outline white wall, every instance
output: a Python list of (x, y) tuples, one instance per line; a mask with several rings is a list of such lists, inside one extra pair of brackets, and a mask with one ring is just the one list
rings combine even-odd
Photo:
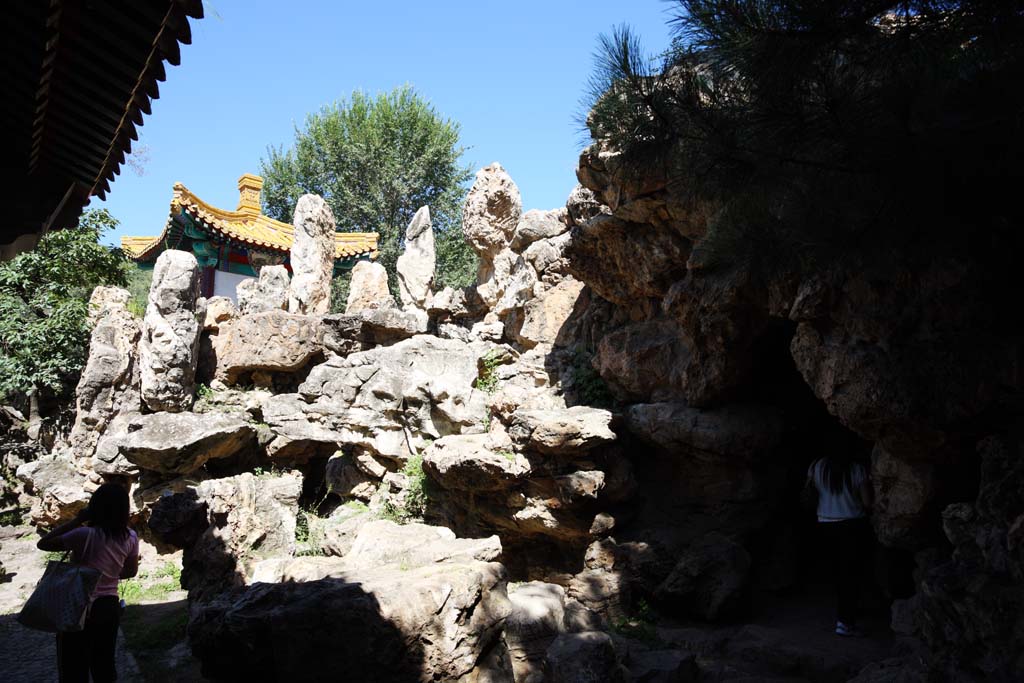
[(245, 280), (256, 279), (253, 277), (217, 270), (215, 273), (213, 291), (213, 296), (224, 296), (229, 298), (237, 304), (236, 288), (239, 283)]

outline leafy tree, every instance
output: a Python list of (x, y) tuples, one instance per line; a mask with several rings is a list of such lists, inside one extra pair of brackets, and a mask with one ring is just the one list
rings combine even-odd
[(372, 97), (359, 91), (308, 116), (302, 129), (296, 128), (294, 144), (289, 148), (271, 148), (262, 163), (264, 212), (280, 220), (291, 221), (297, 199), (306, 192), (322, 195), (332, 209), (340, 231), (379, 231), (380, 261), (388, 271), (392, 289), (397, 292), (396, 263), (403, 246), (404, 231), (418, 207), (429, 205), (439, 254), (436, 276), (437, 286), (469, 284), (475, 274), (475, 256), (461, 234), (461, 203), (471, 169), (458, 163), (464, 150), (459, 144), (459, 124), (443, 117), (408, 85)]
[(1008, 200), (1019, 185), (1022, 142), (1019, 123), (1024, 102), (1019, 84), (1024, 76), (1024, 12), (1020, 3), (995, 0), (841, 0), (677, 0), (673, 44), (661, 60), (647, 59), (636, 36), (624, 27), (601, 39), (586, 120), (591, 136), (622, 152), (619, 161), (626, 173), (659, 165), (667, 170), (673, 193), (701, 209), (692, 215), (710, 216), (707, 235), (696, 247), (694, 262), (707, 268), (740, 265), (771, 268), (833, 258), (868, 245), (881, 248), (979, 230), (1001, 230), (1018, 211)]
[(0, 263), (0, 397), (8, 399), (36, 388), (60, 394), (69, 389), (88, 356), (89, 332), (87, 325), (88, 300), (94, 287), (100, 285), (127, 285), (125, 261), (122, 251), (99, 244), (101, 236), (119, 224), (106, 209), (85, 211), (78, 227), (50, 232), (42, 237), (36, 249), (20, 254), (8, 262)]

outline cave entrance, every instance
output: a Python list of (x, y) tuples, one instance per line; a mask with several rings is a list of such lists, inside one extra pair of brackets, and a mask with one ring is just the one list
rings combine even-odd
[[(753, 375), (747, 399), (760, 404), (776, 406), (783, 411), (785, 431), (772, 467), (782, 466), (778, 504), (764, 531), (755, 538), (752, 549), (754, 560), (753, 608), (755, 617), (776, 611), (784, 604), (787, 610), (803, 608), (822, 617), (833, 614), (835, 607), (834, 582), (834, 561), (819, 529), (815, 514), (801, 507), (800, 496), (810, 464), (832, 452), (842, 452), (851, 456), (870, 470), (870, 457), (873, 444), (843, 426), (814, 394), (797, 369), (789, 349), (796, 327), (792, 321), (778, 319), (772, 321), (755, 346)], [(910, 565), (902, 553), (881, 549), (872, 531), (868, 558), (864, 558), (861, 609), (871, 615), (887, 614), (891, 597), (902, 597), (910, 583)]]

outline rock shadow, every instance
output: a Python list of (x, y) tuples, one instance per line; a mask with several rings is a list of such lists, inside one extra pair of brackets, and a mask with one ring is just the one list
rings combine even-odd
[(260, 583), (227, 591), (206, 602), (193, 605), (188, 631), (193, 653), (202, 663), (202, 675), (212, 681), (258, 680), (263, 681), (377, 681), (383, 683), (418, 681), (423, 678), (423, 651), (418, 642), (409, 640), (382, 612), (377, 599), (359, 584), (338, 577), (304, 582)]
[[(227, 532), (228, 520), (209, 514), (206, 505), (191, 490), (164, 499), (154, 506), (150, 524), (162, 538), (184, 548), (183, 587), (189, 591), (188, 642), (195, 657), (200, 661), (203, 678), (214, 681), (334, 681), (343, 680), (397, 683), (424, 679), (424, 652), (417, 635), (407, 636), (385, 613), (376, 596), (358, 582), (347, 580), (329, 563), (339, 558), (295, 558), (276, 552), (268, 556), (268, 563), (293, 563), (288, 567), (264, 568), (260, 537), (255, 537), (241, 557), (236, 557), (220, 534), (240, 532), (236, 527)], [(272, 580), (285, 575), (289, 580)], [(263, 576), (271, 580), (254, 581)]]

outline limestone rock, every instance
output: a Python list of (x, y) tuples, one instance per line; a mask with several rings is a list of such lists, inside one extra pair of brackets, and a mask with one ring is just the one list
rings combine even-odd
[(687, 614), (712, 621), (733, 616), (743, 608), (743, 601), (752, 559), (743, 547), (721, 534), (711, 533), (690, 547), (679, 560), (669, 577), (657, 588), (656, 597), (662, 604)]
[[(139, 359), (137, 345), (141, 332), (139, 321), (125, 308), (129, 292), (112, 288), (96, 288), (90, 302), (90, 316), (96, 311), (87, 360), (76, 389), (76, 407), (75, 422), (69, 437), (69, 443), (75, 457), (84, 458), (92, 455), (99, 440), (118, 413), (138, 413), (141, 409), (141, 398), (139, 392)], [(102, 301), (93, 309), (93, 302)]]
[(361, 528), (375, 519), (374, 515), (364, 509), (354, 509), (343, 505), (328, 518), (320, 523), (319, 534), (322, 539), (320, 549), (326, 555), (343, 557), (350, 551), (358, 533)]
[[(127, 426), (127, 434), (108, 434), (103, 440), (111, 440), (116, 454), (143, 468), (157, 472), (186, 474), (201, 468), (208, 460), (231, 456), (254, 444), (255, 431), (251, 424), (239, 416), (221, 413), (198, 414), (194, 413), (157, 413), (132, 417)], [(97, 453), (105, 449), (102, 440)]]
[(512, 416), (512, 422), (509, 432), (514, 441), (543, 453), (562, 453), (583, 452), (600, 445), (612, 442), (616, 439), (616, 435), (610, 428), (612, 416), (609, 411), (585, 406), (576, 406), (560, 410), (517, 410)]
[(648, 224), (633, 223), (610, 216), (601, 214), (573, 230), (567, 253), (570, 274), (588, 285), (604, 299), (626, 307), (633, 307), (639, 299), (664, 297), (672, 284), (686, 275), (686, 263), (690, 249), (689, 243), (677, 233), (657, 229)]
[(629, 667), (633, 680), (648, 683), (695, 683), (700, 679), (701, 671), (694, 653), (677, 650), (651, 650), (630, 653)]
[(511, 661), (515, 681), (522, 683), (531, 683), (543, 681), (543, 665), (547, 650), (557, 636), (565, 631), (565, 589), (558, 585), (540, 582), (531, 582), (521, 585), (508, 594), (513, 610), (506, 621), (503, 636)]
[(200, 500), (193, 485), (177, 491), (162, 487), (160, 493), (148, 508), (150, 512), (147, 527), (161, 542), (176, 548), (192, 548), (210, 524), (208, 517), (208, 507), (206, 502)]
[(630, 679), (628, 671), (620, 662), (611, 637), (605, 632), (584, 632), (560, 634), (548, 649), (545, 664), (545, 682), (554, 683), (585, 683), (593, 681), (600, 681), (608, 683), (624, 683)]
[(624, 618), (628, 615), (631, 595), (629, 579), (623, 572), (603, 567), (588, 568), (572, 577), (568, 587), (568, 594), (588, 610), (609, 620), (616, 620)]
[(471, 286), (457, 290), (447, 287), (439, 292), (435, 292), (429, 301), (428, 312), (432, 318), (443, 320), (461, 320), (482, 315), (486, 312), (484, 302), (480, 299), (475, 286)]
[(374, 344), (389, 345), (416, 335), (426, 333), (429, 325), (429, 319), (423, 311), (416, 309), (402, 310), (394, 308), (365, 311), (361, 314), (362, 322), (362, 338), (364, 342)]
[(234, 319), (240, 314), (235, 304), (230, 298), (223, 296), (215, 296), (206, 300), (203, 328), (206, 331), (218, 331), (220, 327)]
[(306, 194), (299, 199), (296, 205), (293, 221), (294, 229), (294, 241), (290, 254), (293, 276), (289, 291), (288, 311), (295, 314), (320, 315), (328, 313), (330, 308), (330, 285), (333, 274), (335, 255), (335, 219), (330, 208), (322, 198), (316, 195)]
[(38, 526), (51, 527), (71, 519), (88, 504), (90, 495), (86, 490), (86, 477), (77, 470), (69, 459), (58, 455), (46, 455), (34, 461), (19, 466), (16, 472), (18, 479), (24, 483), (26, 490), (32, 497), (31, 520)]
[(289, 277), (287, 269), (282, 265), (265, 265), (260, 270), (258, 278), (244, 280), (236, 286), (236, 297), (238, 301), (238, 310), (242, 315), (277, 310), (287, 310), (288, 306), (289, 286)]
[(500, 342), (504, 334), (504, 324), (496, 320), (491, 322), (482, 321), (473, 324), (470, 330), (471, 337), (479, 340), (495, 342)]
[(625, 412), (626, 424), (630, 431), (645, 441), (669, 451), (690, 450), (727, 457), (731, 459), (753, 460), (769, 453), (781, 441), (784, 425), (781, 414), (775, 409), (765, 406), (736, 404), (713, 410), (703, 410), (690, 407), (682, 403), (653, 403), (631, 405)]
[[(355, 461), (349, 454), (339, 451), (328, 459), (325, 471), (325, 484), (330, 492), (344, 498), (353, 498), (368, 502), (377, 491), (380, 479), (383, 473), (375, 477), (368, 474), (356, 465)], [(271, 444), (271, 458), (276, 455), (284, 444), (283, 440)], [(308, 439), (308, 443), (304, 445), (304, 449), (311, 450), (319, 442), (315, 439)], [(296, 440), (293, 438), (288, 441), (289, 449), (293, 447)]]
[[(541, 239), (529, 245), (522, 254), (525, 259), (540, 275), (563, 274), (568, 271), (568, 262), (565, 257), (565, 253), (571, 240), (571, 236), (568, 232), (548, 239)], [(546, 282), (551, 278), (543, 278)]]
[[(490, 259), (484, 258), (480, 260), (478, 268), (476, 293), (488, 309), (493, 308), (504, 296), (506, 287), (510, 282), (513, 276), (513, 272), (520, 263), (527, 265), (520, 255), (508, 248), (503, 248)], [(520, 272), (523, 266), (519, 265)]]
[(501, 293), (492, 306), (493, 312), (499, 316), (504, 316), (514, 310), (520, 308), (533, 296), (534, 288), (537, 283), (537, 275), (532, 266), (521, 256), (516, 256), (513, 261), (506, 278), (497, 285), (496, 293)]
[[(218, 678), (336, 680), (341, 671), (347, 680), (395, 683), (422, 680), (465, 680), (498, 636), (510, 609), (505, 590), (505, 573), (502, 565), (475, 561), (402, 568), (395, 565), (363, 571), (345, 571), (344, 560), (329, 558), (302, 558), (280, 583), (259, 583), (218, 597), (194, 610), (188, 629), (194, 652), (202, 661), (205, 674)], [(303, 566), (319, 571), (323, 578), (315, 579), (316, 571), (302, 571)], [(325, 619), (311, 619), (309, 615), (330, 615)]]
[(511, 244), (513, 250), (521, 252), (536, 241), (543, 240), (557, 236), (568, 231), (570, 227), (563, 218), (562, 211), (553, 211), (531, 210), (524, 212), (517, 225)]
[(595, 368), (616, 397), (625, 401), (641, 401), (645, 403), (673, 399), (681, 394), (684, 380), (683, 371), (689, 358), (689, 353), (678, 325), (671, 321), (663, 320), (649, 320), (625, 325), (603, 336), (598, 344), (594, 360)]
[(468, 240), (476, 252), (484, 257), (492, 257), (499, 251), (509, 245), (522, 215), (522, 204), (519, 189), (499, 163), (494, 163), (478, 171), (473, 185), (468, 194), (463, 209), (463, 229)]
[(423, 206), (417, 211), (405, 232), (405, 251), (398, 257), (396, 269), (400, 294), (403, 306), (425, 309), (433, 284), (436, 256), (433, 231), (428, 206)]
[(363, 260), (356, 263), (351, 272), (351, 282), (345, 312), (348, 315), (358, 314), (364, 311), (381, 308), (390, 308), (394, 306), (394, 301), (388, 286), (388, 278), (386, 270), (382, 264), (376, 262)]
[(323, 328), (319, 317), (297, 315), (277, 310), (241, 316), (224, 327), (217, 336), (221, 339), (217, 355), (216, 377), (227, 384), (235, 384), (243, 375), (258, 371), (273, 373), (292, 373), (301, 370), (322, 353)]
[(168, 249), (157, 258), (139, 345), (142, 399), (151, 411), (178, 412), (190, 408), (194, 397), (197, 356), (203, 313), (197, 306), (199, 287), (199, 270), (195, 257), (190, 253)]
[(574, 338), (575, 329), (568, 321), (577, 307), (584, 285), (572, 277), (567, 277), (556, 285), (525, 303), (523, 324), (515, 334), (516, 340), (526, 348), (531, 348), (541, 344), (554, 344), (562, 346), (570, 344)]
[(509, 451), (499, 452), (491, 448), (489, 435), (484, 434), (447, 436), (433, 443), (424, 454), (424, 470), (445, 489), (470, 492), (497, 491), (507, 489), (530, 473), (529, 462)]
[(392, 345), (334, 357), (313, 368), (296, 395), (283, 394), (266, 403), (263, 409), (264, 419), (279, 437), (285, 439), (318, 439), (326, 443), (357, 446), (375, 455), (401, 463), (410, 455), (408, 431), (413, 448), (425, 448), (425, 438), (438, 439), (445, 435), (474, 431), (482, 432), (487, 413), (486, 394), (472, 386), (479, 375), (479, 360), (487, 353), (489, 346), (479, 343), (467, 344), (420, 334)]
[(204, 481), (195, 488), (195, 500), (206, 508), (207, 526), (193, 546), (185, 552), (182, 585), (189, 590), (190, 598), (208, 598), (219, 591), (245, 583), (256, 561), (270, 556), (289, 555), (295, 550), (295, 531), (298, 500), (302, 490), (302, 477), (297, 471), (278, 476), (256, 476), (246, 473), (232, 477)]
[(919, 550), (935, 542), (929, 520), (934, 513), (938, 491), (937, 473), (934, 463), (926, 461), (907, 461), (895, 457), (880, 444), (876, 444), (872, 457), (871, 476), (875, 498), (871, 516), (877, 538), (885, 546)]
[(366, 309), (357, 314), (333, 315), (325, 316), (323, 320), (324, 330), (324, 346), (333, 353), (344, 356), (354, 352), (366, 350), (379, 345), (391, 345), (408, 338), (428, 332), (429, 319), (426, 313), (418, 309), (401, 309), (394, 307), (383, 307), (378, 309)]
[(592, 218), (602, 213), (612, 213), (607, 206), (602, 205), (593, 191), (583, 185), (577, 184), (571, 192), (566, 202), (566, 206), (568, 217), (568, 223), (572, 226), (584, 224)]
[(407, 568), (435, 565), (445, 563), (492, 562), (498, 559), (502, 551), (501, 544), (496, 536), (477, 539), (456, 538), (455, 534), (447, 528), (415, 523), (400, 525), (388, 520), (376, 520), (363, 525), (359, 530), (351, 548), (344, 558), (345, 567), (353, 571), (373, 569), (389, 565), (399, 565)]
[(97, 322), (111, 310), (126, 310), (132, 295), (127, 290), (117, 287), (100, 285), (93, 289), (88, 304), (88, 325), (90, 329), (95, 328)]
[(1024, 648), (1024, 636), (1019, 627), (1024, 598), (1019, 588), (1024, 580), (1024, 515), (1021, 504), (1021, 493), (1024, 488), (1024, 441), (1018, 434), (983, 437), (975, 446), (981, 463), (977, 496), (973, 503), (950, 504), (942, 513), (943, 531), (954, 549), (949, 559), (927, 568), (920, 585), (920, 612), (917, 618), (923, 639), (932, 654), (932, 680), (968, 680), (972, 677), (996, 681), (1022, 680), (1024, 665), (1020, 655)]

